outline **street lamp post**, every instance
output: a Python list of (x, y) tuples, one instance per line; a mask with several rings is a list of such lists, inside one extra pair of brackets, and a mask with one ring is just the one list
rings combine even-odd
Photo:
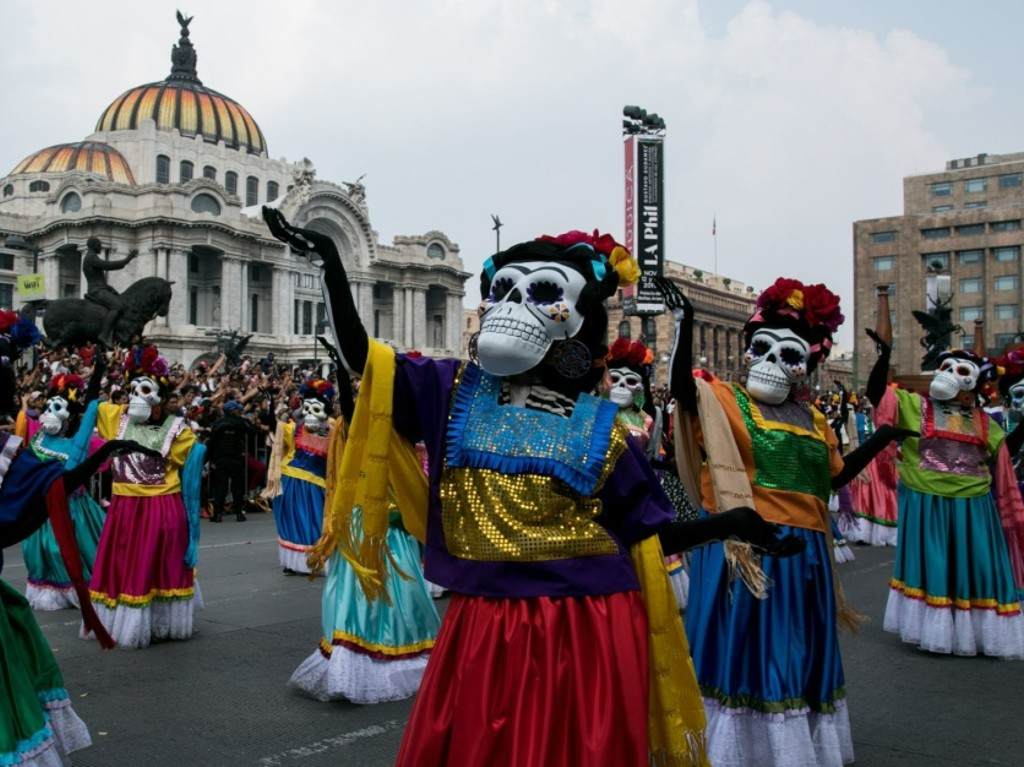
[(38, 273), (38, 261), (40, 252), (39, 248), (34, 246), (30, 241), (19, 235), (13, 234), (7, 236), (4, 240), (4, 246), (9, 249), (23, 251), (30, 251), (33, 259), (33, 265), (32, 270), (33, 274)]

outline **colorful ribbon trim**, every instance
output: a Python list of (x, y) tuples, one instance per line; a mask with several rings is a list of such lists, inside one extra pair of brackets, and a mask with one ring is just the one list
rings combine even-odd
[(929, 607), (944, 608), (952, 607), (959, 610), (994, 610), (1001, 616), (1010, 617), (1021, 614), (1021, 607), (1019, 602), (1014, 602), (1002, 604), (993, 598), (976, 598), (968, 599), (931, 595), (927, 594), (924, 589), (907, 586), (904, 582), (891, 578), (890, 583), (890, 588), (913, 600), (924, 601)]

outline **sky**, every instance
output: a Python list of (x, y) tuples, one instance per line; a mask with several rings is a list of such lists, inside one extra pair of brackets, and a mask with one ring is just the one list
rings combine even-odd
[[(710, 271), (714, 265), (711, 223), (717, 218), (719, 271), (761, 289), (781, 275), (827, 284), (841, 295), (852, 320), (852, 221), (902, 213), (902, 176), (940, 170), (949, 158), (1023, 150), (1024, 101), (1018, 97), (1024, 3), (1013, 2), (742, 0), (576, 0), (290, 1), (286, 2), (179, 0), (189, 16), (202, 82), (244, 104), (261, 126), (273, 157), (311, 158), (320, 177), (338, 182), (365, 175), (371, 223), (383, 239), (440, 229), (460, 244), (466, 268), (475, 273), (494, 247), (490, 213), (501, 215), (504, 245), (546, 233), (592, 228), (623, 235), (621, 107), (636, 103), (666, 119), (666, 257)], [(4, 118), (0, 122), (0, 174), (40, 147), (85, 138), (108, 103), (129, 87), (166, 77), (177, 32), (173, 4), (158, 2), (73, 2), (0, 0), (0, 78)], [(466, 304), (476, 305), (476, 279), (469, 280)], [(839, 339), (848, 345), (852, 330), (847, 324)]]

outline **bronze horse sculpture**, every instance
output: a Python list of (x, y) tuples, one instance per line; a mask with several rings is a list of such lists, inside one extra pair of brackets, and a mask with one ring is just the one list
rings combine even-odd
[[(46, 302), (43, 325), (50, 347), (77, 346), (100, 338), (109, 309), (89, 299), (65, 298)], [(142, 335), (145, 325), (157, 316), (166, 316), (169, 310), (173, 283), (159, 277), (145, 277), (131, 284), (119, 295), (124, 306), (114, 324), (112, 334), (114, 342), (121, 345), (128, 345)]]

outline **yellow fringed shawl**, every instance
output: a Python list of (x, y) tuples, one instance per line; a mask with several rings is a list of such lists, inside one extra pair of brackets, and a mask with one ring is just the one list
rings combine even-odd
[(648, 736), (651, 766), (656, 767), (709, 767), (705, 737), (705, 713), (685, 632), (665, 564), (658, 536), (652, 536), (631, 547), (631, 556), (639, 579), (648, 617), (649, 665), (649, 695)]
[(328, 456), (328, 501), (325, 505), (324, 533), (310, 554), (310, 564), (320, 567), (335, 550), (351, 564), (368, 599), (387, 599), (386, 584), (388, 554), (386, 540), (390, 510), (397, 504), (406, 530), (421, 542), (425, 540), (428, 485), (414, 448), (394, 431), (392, 419), (393, 393), (396, 364), (394, 351), (387, 345), (371, 340), (353, 416), (346, 438), (342, 432), (333, 431)]

